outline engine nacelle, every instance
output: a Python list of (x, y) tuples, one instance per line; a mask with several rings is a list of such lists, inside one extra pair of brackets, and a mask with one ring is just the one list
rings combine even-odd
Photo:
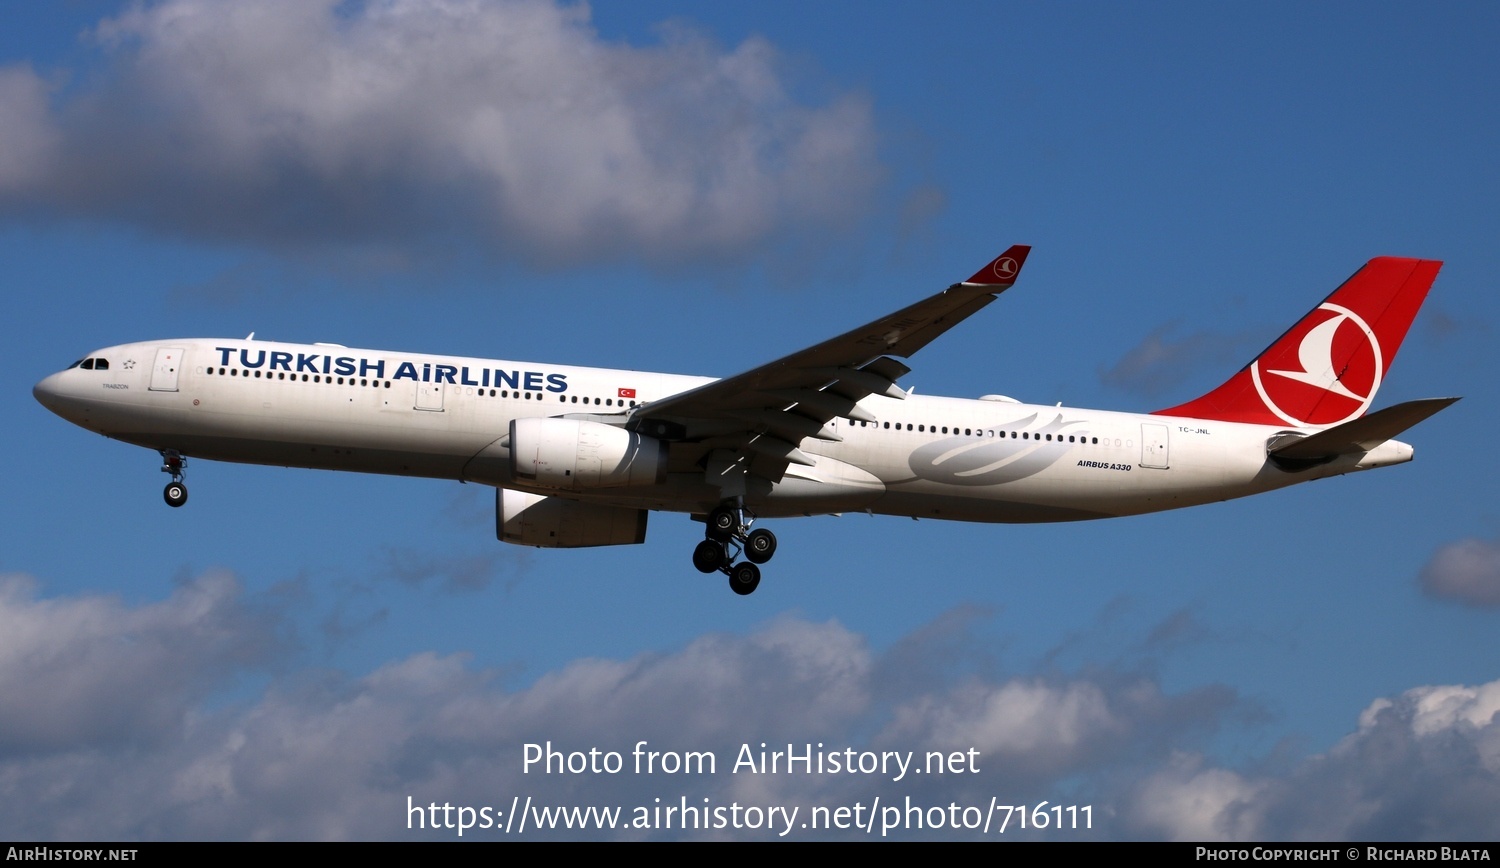
[(637, 544), (644, 543), (648, 516), (648, 510), (600, 505), (504, 489), (496, 489), (496, 537), (506, 543), (548, 548), (567, 548)]
[(559, 490), (576, 491), (634, 485), (651, 485), (664, 481), (667, 467), (667, 445), (662, 441), (596, 422), (561, 418), (533, 418), (514, 419), (510, 424), (511, 471), (516, 478), (537, 486)]

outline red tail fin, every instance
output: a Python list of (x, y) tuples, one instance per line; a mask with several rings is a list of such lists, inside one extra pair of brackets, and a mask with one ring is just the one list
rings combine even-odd
[(1192, 401), (1156, 413), (1162, 415), (1301, 427), (1336, 425), (1365, 414), (1441, 266), (1441, 261), (1379, 256), (1369, 262), (1250, 363), (1218, 388)]

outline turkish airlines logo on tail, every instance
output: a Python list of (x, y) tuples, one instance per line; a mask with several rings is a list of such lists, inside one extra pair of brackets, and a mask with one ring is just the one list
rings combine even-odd
[(1018, 272), (1018, 265), (1012, 257), (1006, 256), (995, 261), (992, 269), (996, 276), (1003, 281), (1013, 280)]
[[(1324, 303), (1267, 353), (1252, 363), (1251, 372), (1256, 389), (1268, 410), (1287, 423), (1299, 426), (1336, 425), (1359, 417), (1370, 407), (1383, 378), (1384, 362), (1379, 341), (1370, 326), (1354, 311), (1336, 304)], [(1292, 340), (1296, 340), (1294, 357), (1291, 352)]]

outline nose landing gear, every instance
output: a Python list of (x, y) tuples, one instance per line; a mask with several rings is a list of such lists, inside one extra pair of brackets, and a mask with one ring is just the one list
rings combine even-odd
[(165, 502), (170, 506), (176, 508), (183, 506), (187, 502), (188, 492), (184, 481), (186, 460), (177, 450), (162, 450), (163, 464), (160, 471), (171, 474), (171, 480), (165, 488), (163, 494)]
[[(723, 572), (728, 578), (731, 589), (737, 594), (748, 595), (757, 588), (761, 577), (759, 566), (770, 560), (777, 548), (776, 536), (767, 529), (749, 530), (755, 518), (737, 501), (725, 501), (707, 517), (706, 539), (695, 547), (693, 554), (693, 565), (702, 573)], [(735, 564), (735, 559), (743, 552), (747, 561)]]

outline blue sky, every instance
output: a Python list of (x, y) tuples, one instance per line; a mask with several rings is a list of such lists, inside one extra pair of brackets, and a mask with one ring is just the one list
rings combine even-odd
[[(0, 35), (0, 247), (10, 479), (0, 537), (0, 782), (7, 838), (451, 838), (406, 829), (406, 803), (650, 804), (653, 798), (812, 806), (888, 800), (1092, 804), (1094, 829), (1040, 834), (1045, 839), (1496, 838), (1500, 813), (1500, 535), (1495, 470), (1479, 451), (1495, 426), (1500, 120), (1494, 109), (1500, 12), (1488, 4), (878, 4), (219, 3), (7, 5)], [(1073, 526), (986, 526), (850, 516), (772, 522), (782, 544), (757, 594), (741, 599), (688, 563), (701, 525), (654, 513), (645, 546), (579, 551), (517, 550), (494, 540), (491, 491), (447, 482), (191, 462), (189, 506), (166, 509), (155, 455), (69, 426), (31, 400), (30, 386), (93, 348), (180, 336), (241, 336), (724, 376), (833, 335), (961, 279), (1012, 242), (1035, 245), (1018, 287), (917, 356), (903, 384), (922, 392), (1143, 411), (1173, 405), (1215, 386), (1373, 255), (1421, 256), (1446, 263), (1377, 404), (1450, 394), (1465, 400), (1410, 432), (1413, 464), (1187, 511)], [(881, 750), (980, 750), (982, 773), (917, 783), (811, 776), (540, 776), (522, 772), (522, 744), (626, 751), (637, 741), (731, 758), (741, 744), (814, 743)], [(733, 830), (599, 833), (605, 837), (775, 837)]]

